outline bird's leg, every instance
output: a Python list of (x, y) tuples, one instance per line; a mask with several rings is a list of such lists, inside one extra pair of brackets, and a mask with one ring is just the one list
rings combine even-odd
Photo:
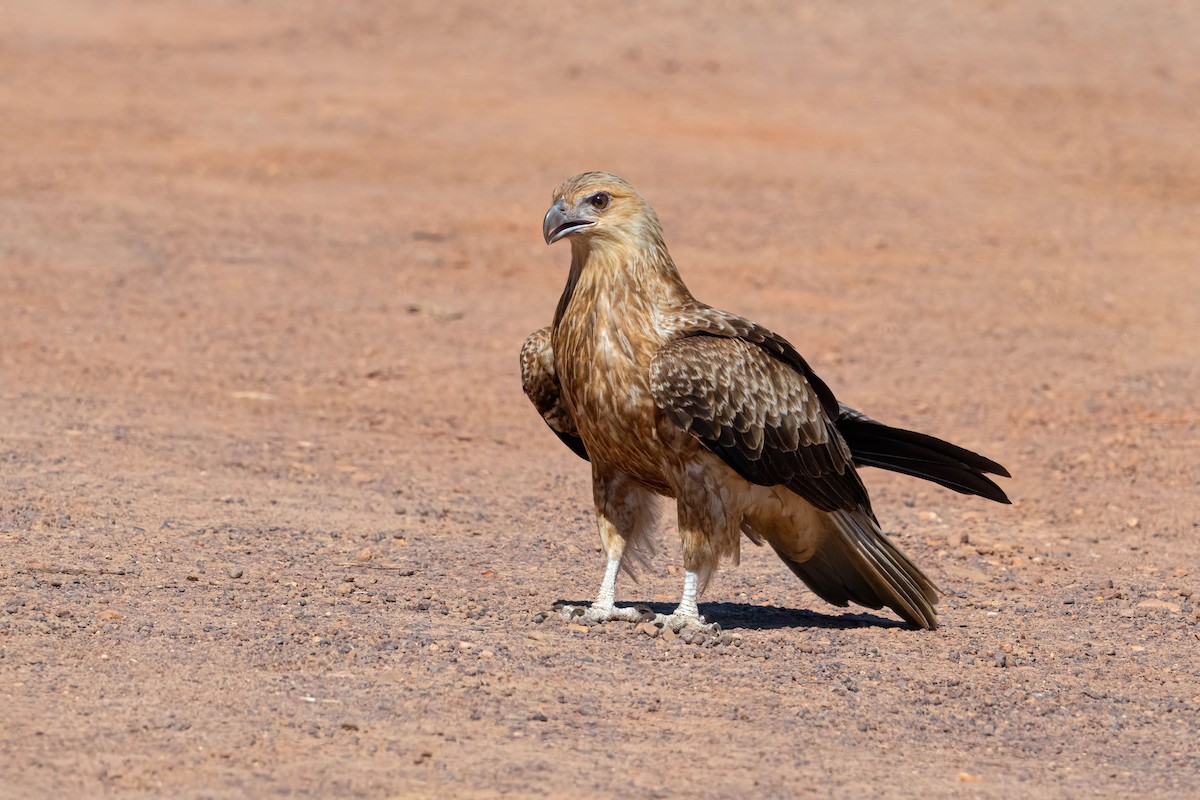
[(706, 585), (716, 566), (723, 542), (711, 532), (729, 531), (730, 526), (720, 492), (703, 481), (701, 474), (700, 479), (681, 484), (677, 506), (679, 527), (683, 547), (684, 585), (680, 603), (671, 615), (657, 615), (654, 621), (677, 631), (686, 627), (714, 634), (719, 632), (719, 626), (708, 622), (699, 614), (697, 602), (698, 595)]
[(653, 495), (622, 474), (606, 475), (594, 469), (593, 476), (598, 525), (602, 545), (608, 557), (603, 581), (595, 601), (587, 608), (567, 606), (562, 609), (562, 615), (569, 620), (581, 617), (587, 621), (602, 622), (617, 620), (635, 622), (643, 620), (643, 613), (635, 608), (619, 608), (615, 606), (615, 582), (626, 553), (627, 544), (637, 546), (648, 533), (653, 520)]
[(607, 563), (604, 577), (598, 595), (592, 604), (592, 608), (612, 610), (615, 603), (615, 588), (616, 578), (620, 568), (621, 560), (621, 555), (614, 556), (610, 554)]
[(685, 570), (685, 581), (681, 601), (674, 614), (678, 616), (700, 619), (697, 604), (698, 574), (694, 572)]
[(683, 591), (680, 603), (671, 615), (656, 615), (654, 622), (678, 631), (684, 628), (694, 628), (710, 634), (719, 633), (720, 627), (715, 623), (708, 623), (698, 612), (697, 598), (700, 581), (699, 573), (685, 569)]
[(615, 555), (610, 548), (604, 577), (598, 595), (589, 608), (564, 606), (562, 613), (563, 617), (569, 620), (579, 617), (589, 621), (600, 622), (620, 620), (634, 622), (642, 621), (642, 612), (635, 608), (629, 607), (619, 608), (615, 606), (615, 583), (621, 564), (624, 541), (620, 539), (620, 544)]

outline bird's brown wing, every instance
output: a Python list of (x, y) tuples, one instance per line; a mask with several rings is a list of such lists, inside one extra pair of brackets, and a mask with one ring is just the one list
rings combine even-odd
[(571, 450), (585, 460), (589, 459), (584, 443), (578, 434), (574, 420), (561, 397), (561, 391), (554, 366), (550, 326), (534, 331), (526, 340), (521, 349), (521, 362), (522, 382), (524, 391), (549, 427)]
[(805, 360), (786, 339), (772, 331), (745, 318), (695, 301), (690, 307), (676, 314), (667, 316), (663, 321), (664, 326), (673, 329), (683, 336), (704, 335), (739, 339), (755, 345), (768, 354), (790, 366), (804, 378), (813, 390), (822, 409), (831, 420), (836, 419), (840, 411), (840, 405), (831, 389), (818, 377)]
[(767, 345), (782, 342), (786, 349), (775, 345), (780, 353), (796, 353), (783, 339), (760, 336), (759, 341), (698, 331), (669, 343), (658, 352), (651, 363), (651, 389), (658, 409), (672, 422), (692, 434), (746, 480), (759, 485), (783, 485), (822, 510), (869, 510), (869, 497), (853, 466), (851, 452), (834, 424), (838, 401), (832, 400), (833, 414), (829, 413), (818, 386), (800, 369), (779, 356)]

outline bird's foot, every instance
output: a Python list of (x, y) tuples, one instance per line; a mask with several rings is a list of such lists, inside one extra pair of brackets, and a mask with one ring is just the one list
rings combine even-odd
[(703, 633), (709, 636), (719, 635), (721, 629), (718, 623), (708, 623), (705, 618), (697, 614), (680, 613), (677, 611), (669, 615), (658, 614), (651, 620), (654, 624), (669, 628), (678, 633), (686, 629)]
[(655, 620), (655, 614), (646, 610), (633, 607), (618, 607), (614, 605), (600, 605), (594, 604), (588, 607), (580, 606), (563, 606), (559, 613), (564, 620), (590, 622), (598, 624), (613, 621), (639, 622)]

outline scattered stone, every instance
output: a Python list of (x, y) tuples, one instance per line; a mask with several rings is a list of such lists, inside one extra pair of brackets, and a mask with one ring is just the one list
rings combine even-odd
[(97, 612), (96, 617), (100, 620), (105, 620), (112, 621), (119, 620), (124, 618), (124, 614), (112, 609), (108, 609)]
[(536, 712), (529, 718), (533, 721), (537, 721), (544, 722), (548, 721), (548, 717), (544, 713), (540, 712)]
[(340, 726), (343, 730), (356, 732), (360, 730), (358, 724), (348, 721), (343, 721)]
[(532, 621), (536, 624), (541, 624), (546, 620), (547, 616), (546, 614), (539, 612), (532, 617)]
[(1165, 610), (1174, 613), (1178, 613), (1182, 610), (1179, 604), (1161, 600), (1150, 599), (1142, 601), (1137, 604), (1137, 608), (1156, 609)]
[(643, 633), (652, 639), (658, 637), (661, 631), (659, 627), (650, 622), (643, 621), (638, 623), (634, 628), (635, 632)]
[(541, 632), (534, 631), (526, 634), (526, 638), (537, 641), (543, 641), (545, 638), (545, 634)]
[(242, 568), (234, 566), (230, 566), (227, 570), (228, 576), (232, 579), (238, 579), (242, 577), (244, 573)]
[(661, 630), (661, 639), (668, 643), (674, 643), (679, 637), (677, 633), (673, 629), (668, 626), (664, 626)]
[(370, 562), (373, 558), (373, 553), (368, 547), (357, 554), (353, 559), (356, 562), (361, 563)]
[(566, 626), (568, 630), (579, 633), (587, 633), (589, 629), (588, 630), (588, 626), (575, 623), (570, 623)]
[(354, 584), (349, 582), (343, 582), (338, 587), (336, 591), (340, 595), (346, 596), (352, 594), (355, 588)]

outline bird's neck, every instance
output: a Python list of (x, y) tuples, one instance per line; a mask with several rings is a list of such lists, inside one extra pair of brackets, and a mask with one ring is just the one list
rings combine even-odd
[(654, 238), (634, 244), (611, 240), (599, 242), (583, 240), (572, 241), (572, 261), (567, 283), (555, 314), (555, 328), (559, 324), (577, 296), (585, 297), (589, 308), (598, 303), (603, 306), (620, 307), (627, 313), (635, 313), (640, 306), (648, 311), (654, 308), (677, 308), (691, 304), (694, 300), (679, 274), (661, 237)]

